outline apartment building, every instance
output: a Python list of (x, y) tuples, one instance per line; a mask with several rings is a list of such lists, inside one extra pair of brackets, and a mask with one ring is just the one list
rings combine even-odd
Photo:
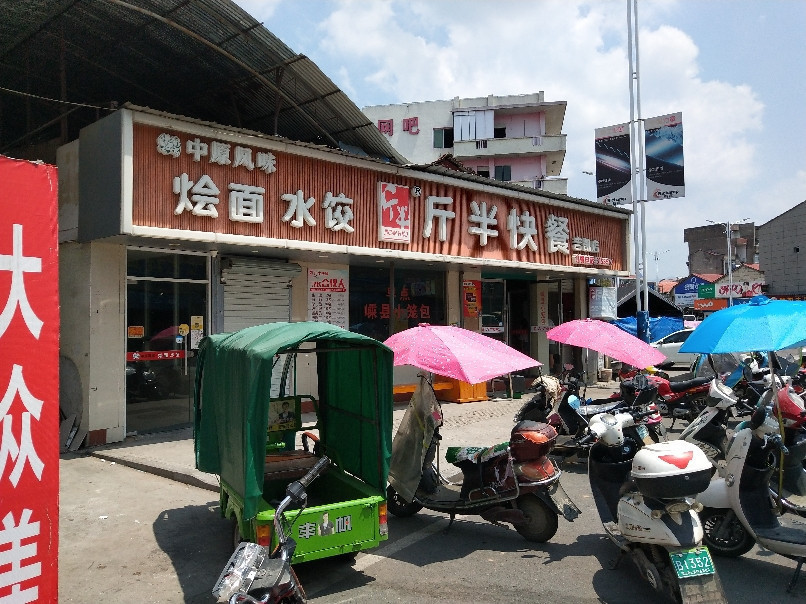
[(373, 121), (395, 149), (413, 164), (423, 165), (433, 163), (447, 153), (479, 175), (551, 193), (567, 194), (567, 179), (560, 177), (566, 150), (566, 138), (562, 131), (566, 107), (566, 101), (545, 102), (544, 91), (532, 94), (465, 98), (363, 107), (362, 111)]

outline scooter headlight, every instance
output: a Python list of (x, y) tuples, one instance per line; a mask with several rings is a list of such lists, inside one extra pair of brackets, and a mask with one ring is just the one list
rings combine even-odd
[(689, 511), (693, 506), (689, 502), (685, 501), (676, 501), (671, 503), (670, 503), (665, 506), (666, 511), (671, 514), (676, 513), (680, 514)]

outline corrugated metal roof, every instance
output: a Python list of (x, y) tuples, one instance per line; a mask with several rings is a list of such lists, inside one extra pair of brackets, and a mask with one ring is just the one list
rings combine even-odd
[(164, 111), (305, 142), (340, 148), (404, 164), (405, 160), (350, 99), (308, 58), (293, 51), (246, 12), (229, 0), (0, 0), (3, 17), (0, 21), (0, 153), (29, 158), (32, 152), (77, 138), (80, 129), (128, 102)]

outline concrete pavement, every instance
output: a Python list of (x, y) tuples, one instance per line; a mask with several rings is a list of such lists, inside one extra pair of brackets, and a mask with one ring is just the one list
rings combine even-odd
[[(85, 449), (84, 453), (193, 486), (218, 492), (219, 484), (217, 476), (196, 470), (192, 426), (176, 430), (129, 437), (123, 442)], [(487, 446), (504, 440), (509, 436), (498, 429), (490, 431), (490, 421), (505, 417), (511, 418), (515, 413), (533, 394), (527, 393), (520, 398), (501, 398), (469, 403), (455, 403), (443, 402), (444, 425), (441, 430), (443, 447), (462, 445)], [(609, 383), (601, 382), (588, 387), (588, 398), (603, 398), (618, 389), (618, 381)], [(396, 431), (406, 409), (406, 403), (395, 404), (392, 429)], [(303, 414), (303, 425), (315, 422), (314, 414)]]

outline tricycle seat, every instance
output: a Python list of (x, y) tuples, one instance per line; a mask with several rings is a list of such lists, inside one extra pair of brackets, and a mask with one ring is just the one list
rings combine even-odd
[(286, 482), (296, 480), (304, 476), (315, 464), (318, 461), (319, 457), (309, 452), (293, 450), (295, 451), (280, 451), (267, 454), (265, 459), (264, 474), (264, 480), (280, 480)]

